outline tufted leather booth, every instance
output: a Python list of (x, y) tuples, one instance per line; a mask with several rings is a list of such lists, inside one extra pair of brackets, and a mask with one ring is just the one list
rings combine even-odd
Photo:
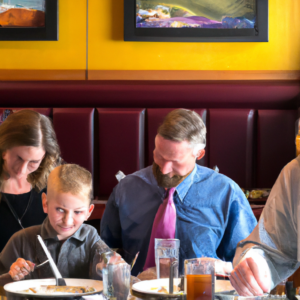
[[(298, 117), (298, 103), (300, 92), (299, 83), (219, 83), (207, 83), (181, 82), (175, 83), (150, 82), (146, 83), (128, 82), (109, 82), (105, 83), (87, 82), (0, 82), (0, 106), (16, 110), (21, 109), (15, 107), (39, 107), (34, 109), (52, 118), (63, 157), (67, 162), (79, 164), (91, 171), (94, 178), (94, 199), (106, 200), (117, 182), (114, 175), (120, 169), (127, 175), (153, 163), (154, 140), (158, 126), (162, 123), (164, 116), (174, 108), (183, 107), (195, 110), (201, 115), (207, 127), (207, 139), (206, 156), (197, 163), (211, 168), (217, 165), (222, 173), (236, 181), (243, 188), (271, 188), (284, 165), (295, 157), (295, 122)], [(104, 208), (97, 207), (94, 215), (100, 216)], [(0, 116), (4, 113), (1, 107)]]
[[(70, 163), (76, 163), (84, 167), (94, 174), (95, 197), (107, 199), (117, 181), (113, 175), (121, 169), (126, 175), (153, 163), (152, 155), (157, 127), (162, 123), (164, 116), (173, 109), (135, 109), (67, 108), (39, 109), (31, 108), (53, 118), (53, 123), (64, 160)], [(295, 122), (297, 118), (297, 111), (293, 110), (282, 111), (278, 110), (270, 110), (264, 111), (248, 109), (195, 109), (205, 120), (208, 132), (207, 139), (206, 155), (199, 163), (210, 168), (217, 165), (222, 173), (236, 181), (241, 187), (250, 188), (256, 187), (265, 188), (271, 188), (282, 167), (294, 157), (295, 148), (294, 143)], [(5, 109), (1, 108), (0, 114)]]

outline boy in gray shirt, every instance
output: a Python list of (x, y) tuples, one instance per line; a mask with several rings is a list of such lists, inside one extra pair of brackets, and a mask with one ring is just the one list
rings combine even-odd
[(87, 278), (102, 279), (102, 269), (104, 266), (103, 254), (113, 255), (110, 259), (110, 263), (119, 262), (123, 259), (117, 254), (116, 254), (102, 241), (95, 228), (82, 223), (88, 219), (93, 210), (94, 206), (91, 202), (92, 190), (92, 175), (86, 170), (76, 165), (67, 164), (55, 168), (51, 173), (48, 179), (48, 193), (42, 195), (43, 209), (48, 215), (42, 225), (34, 226), (21, 230), (13, 235), (0, 254), (0, 285), (16, 280), (29, 279), (37, 279), (53, 277), (50, 265), (46, 264), (37, 270), (33, 269), (36, 265), (48, 260), (42, 248), (37, 239), (37, 235), (41, 235), (59, 270), (64, 278)]

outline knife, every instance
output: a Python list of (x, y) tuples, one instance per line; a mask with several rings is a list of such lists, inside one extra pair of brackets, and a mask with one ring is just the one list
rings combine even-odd
[(66, 286), (66, 283), (59, 271), (56, 265), (53, 260), (53, 259), (44, 242), (40, 235), (37, 235), (37, 237), (48, 259), (50, 264), (50, 266), (52, 270), (56, 280), (56, 285), (59, 286)]

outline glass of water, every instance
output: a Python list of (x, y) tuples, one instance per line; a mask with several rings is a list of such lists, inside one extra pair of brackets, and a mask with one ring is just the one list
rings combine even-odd
[(112, 264), (108, 263), (106, 268), (103, 271), (103, 293), (106, 299), (126, 300), (129, 294), (130, 284), (130, 277), (131, 279), (130, 270), (130, 265), (124, 262), (125, 263)]
[(177, 263), (178, 264), (173, 264), (174, 266), (174, 278), (178, 278), (179, 260), (179, 254), (180, 240), (176, 239), (155, 239), (155, 259), (157, 275), (157, 278), (169, 278), (170, 276), (170, 268), (172, 263), (176, 261)]

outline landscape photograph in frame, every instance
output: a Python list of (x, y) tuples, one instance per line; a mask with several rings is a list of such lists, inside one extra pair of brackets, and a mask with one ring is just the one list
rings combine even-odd
[(0, 26), (4, 28), (6, 27), (10, 28), (19, 27), (45, 27), (45, 0), (0, 0)]
[(268, 5), (268, 0), (126, 0), (124, 3), (124, 41), (182, 42), (268, 42), (268, 22), (269, 18)]
[(254, 28), (256, 17), (256, 0), (178, 0), (136, 0), (136, 28), (200, 28), (223, 29), (231, 29)]
[(0, 41), (58, 41), (58, 0), (0, 0)]

